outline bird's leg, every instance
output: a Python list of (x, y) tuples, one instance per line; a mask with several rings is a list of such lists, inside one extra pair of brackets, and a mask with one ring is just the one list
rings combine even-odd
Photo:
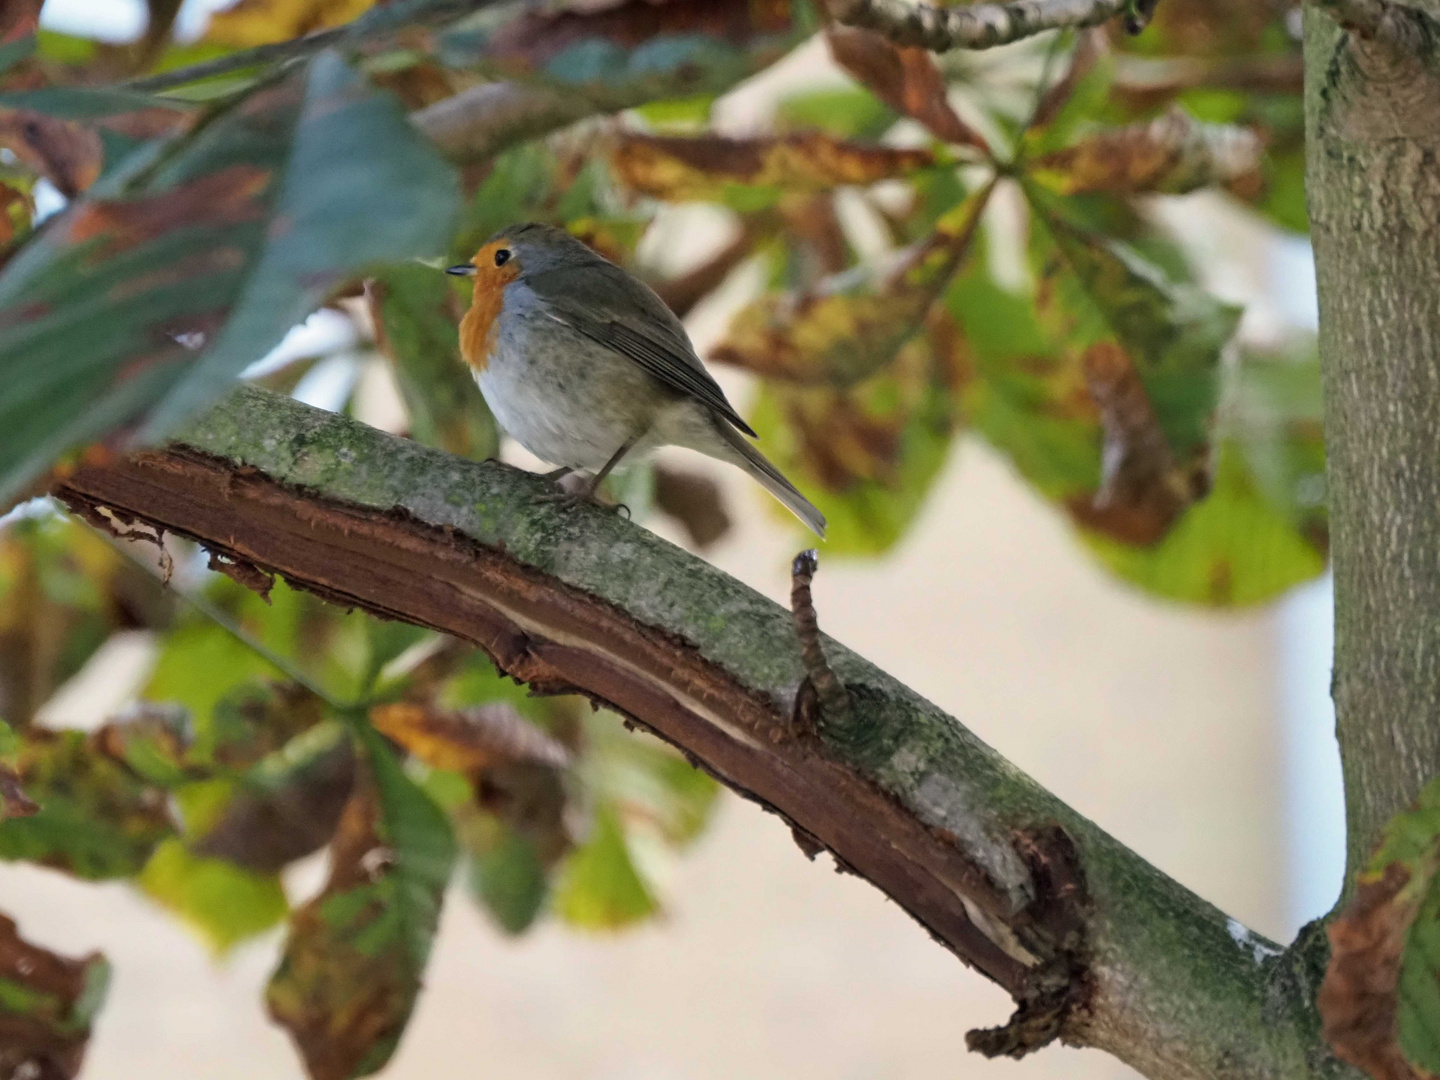
[(620, 462), (639, 440), (639, 435), (626, 440), (597, 473), (584, 483), (578, 492), (572, 493), (564, 490), (551, 494), (546, 494), (539, 497), (541, 501), (561, 503), (571, 505), (596, 502), (598, 489), (608, 475)]
[(567, 466), (562, 466), (539, 475), (541, 479), (549, 483), (560, 484), (566, 476), (570, 475), (574, 470)]

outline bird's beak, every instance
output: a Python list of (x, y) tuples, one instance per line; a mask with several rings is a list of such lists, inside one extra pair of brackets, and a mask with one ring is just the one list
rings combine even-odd
[(468, 263), (448, 267), (445, 272), (448, 274), (458, 276), (474, 276), (476, 273), (476, 267)]

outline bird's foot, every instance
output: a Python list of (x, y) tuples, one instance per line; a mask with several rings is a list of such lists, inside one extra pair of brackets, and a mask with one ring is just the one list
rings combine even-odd
[(562, 485), (563, 480), (575, 471), (571, 468), (563, 466), (538, 475), (541, 479), (547, 482)]
[(599, 497), (598, 486), (592, 479), (585, 482), (572, 491), (557, 483), (557, 490), (541, 493), (535, 497), (537, 502), (558, 505), (569, 508), (587, 505), (610, 511), (622, 512), (628, 520), (632, 516), (629, 507), (622, 503), (614, 504), (605, 502)]

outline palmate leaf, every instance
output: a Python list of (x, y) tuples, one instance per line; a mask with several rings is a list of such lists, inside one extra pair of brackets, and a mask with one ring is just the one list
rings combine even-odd
[(378, 262), (443, 252), (456, 205), (456, 177), (410, 126), (393, 100), (372, 90), (336, 56), (326, 52), (284, 81), (261, 88), (187, 136), (110, 175), (10, 262), (0, 277), (0, 377), (0, 495), (15, 492), (70, 447), (137, 423), (147, 437), (156, 437), (218, 393), (244, 366), (266, 352), (346, 277)]
[(1220, 356), (1238, 313), (1191, 286), (1173, 282), (1132, 248), (1092, 233), (1064, 203), (1030, 189), (1039, 211), (1032, 229), (1032, 259), (1037, 281), (1033, 295), (1013, 295), (990, 280), (977, 259), (946, 295), (947, 306), (959, 323), (975, 372), (965, 394), (965, 414), (978, 431), (1007, 455), (1042, 494), (1060, 504), (1079, 526), (1088, 545), (1117, 575), (1163, 597), (1221, 606), (1261, 602), (1321, 571), (1324, 559), (1308, 526), (1256, 484), (1248, 458), (1223, 441), (1217, 452), (1210, 444), (1220, 392)]
[(331, 876), (323, 892), (294, 913), (284, 955), (267, 988), (267, 1005), (273, 1018), (289, 1030), (315, 1080), (342, 1080), (375, 1072), (390, 1059), (412, 1009), (438, 920), (440, 905), (455, 857), (455, 842), (444, 814), (405, 774), (380, 735), (362, 721), (355, 726), (370, 769), (352, 797), (333, 844)]

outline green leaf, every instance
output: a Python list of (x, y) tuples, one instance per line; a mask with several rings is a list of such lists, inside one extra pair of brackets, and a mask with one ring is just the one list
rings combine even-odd
[(283, 82), (263, 87), (180, 139), (129, 158), (11, 260), (0, 277), (0, 323), (7, 327), (0, 358), (0, 492), (10, 492), (38, 475), (67, 449), (139, 421), (147, 437), (157, 437), (223, 390), (242, 368), (268, 351), (347, 277), (383, 261), (442, 252), (456, 208), (456, 174), (411, 126), (392, 97), (373, 91), (336, 56), (326, 52)]
[(362, 782), (347, 806), (331, 849), (331, 877), (323, 892), (294, 913), (283, 958), (269, 984), (266, 999), (271, 1016), (291, 1032), (312, 1074), (338, 1078), (367, 1075), (380, 1069), (390, 1058), (413, 1008), (456, 851), (447, 819), (395, 761), (382, 737), (359, 720), (354, 728), (369, 760), (373, 783)]
[(289, 907), (278, 876), (253, 872), (221, 859), (193, 855), (179, 839), (172, 838), (160, 844), (138, 877), (143, 891), (193, 926), (216, 952), (221, 954), (248, 937), (264, 932), (284, 919)]
[(459, 356), (456, 309), (460, 306), (450, 280), (440, 272), (417, 264), (388, 267), (376, 276), (372, 301), (384, 353), (390, 362), (410, 418), (410, 436), (418, 441), (476, 461), (495, 456), (498, 448), (498, 431), (471, 373)]
[(1228, 607), (1261, 604), (1324, 572), (1325, 556), (1301, 535), (1280, 510), (1263, 497), (1242, 457), (1231, 444), (1222, 444), (1210, 494), (1188, 508), (1161, 541), (1152, 546), (1129, 546), (1095, 533), (1082, 534), (1088, 546), (1113, 573), (1155, 595), (1191, 603)]
[(659, 908), (658, 902), (634, 865), (616, 809), (609, 802), (601, 802), (596, 809), (590, 834), (582, 845), (572, 852), (563, 866), (554, 893), (554, 909), (567, 923), (587, 929), (614, 930), (654, 914)]
[(698, 838), (706, 826), (721, 790), (716, 781), (670, 748), (649, 737), (626, 731), (616, 715), (601, 711), (587, 718), (586, 751), (580, 769), (588, 787), (616, 804), (640, 810), (642, 819), (655, 826), (668, 843), (683, 847)]
[(24, 731), (16, 769), (27, 793), (42, 808), (37, 815), (0, 820), (0, 859), (35, 862), (91, 881), (131, 876), (138, 872), (159, 844), (174, 833), (163, 790), (141, 781), (133, 772), (109, 759), (81, 732)]
[(897, 121), (897, 114), (868, 90), (857, 88), (808, 91), (787, 97), (777, 105), (775, 124), (781, 130), (821, 130), (842, 138), (874, 140), (879, 138)]
[(490, 843), (481, 850), (474, 850), (470, 856), (468, 882), (471, 893), (505, 933), (516, 936), (525, 931), (541, 912), (549, 891), (547, 868), (536, 843), (516, 828), (503, 822), (496, 822)]
[(396, 891), (394, 901), (411, 962), (417, 973), (424, 968), (439, 916), (440, 903), (456, 857), (456, 844), (449, 822), (438, 806), (405, 774), (382, 737), (367, 722), (356, 725), (370, 762), (380, 802), (379, 834), (394, 854)]

